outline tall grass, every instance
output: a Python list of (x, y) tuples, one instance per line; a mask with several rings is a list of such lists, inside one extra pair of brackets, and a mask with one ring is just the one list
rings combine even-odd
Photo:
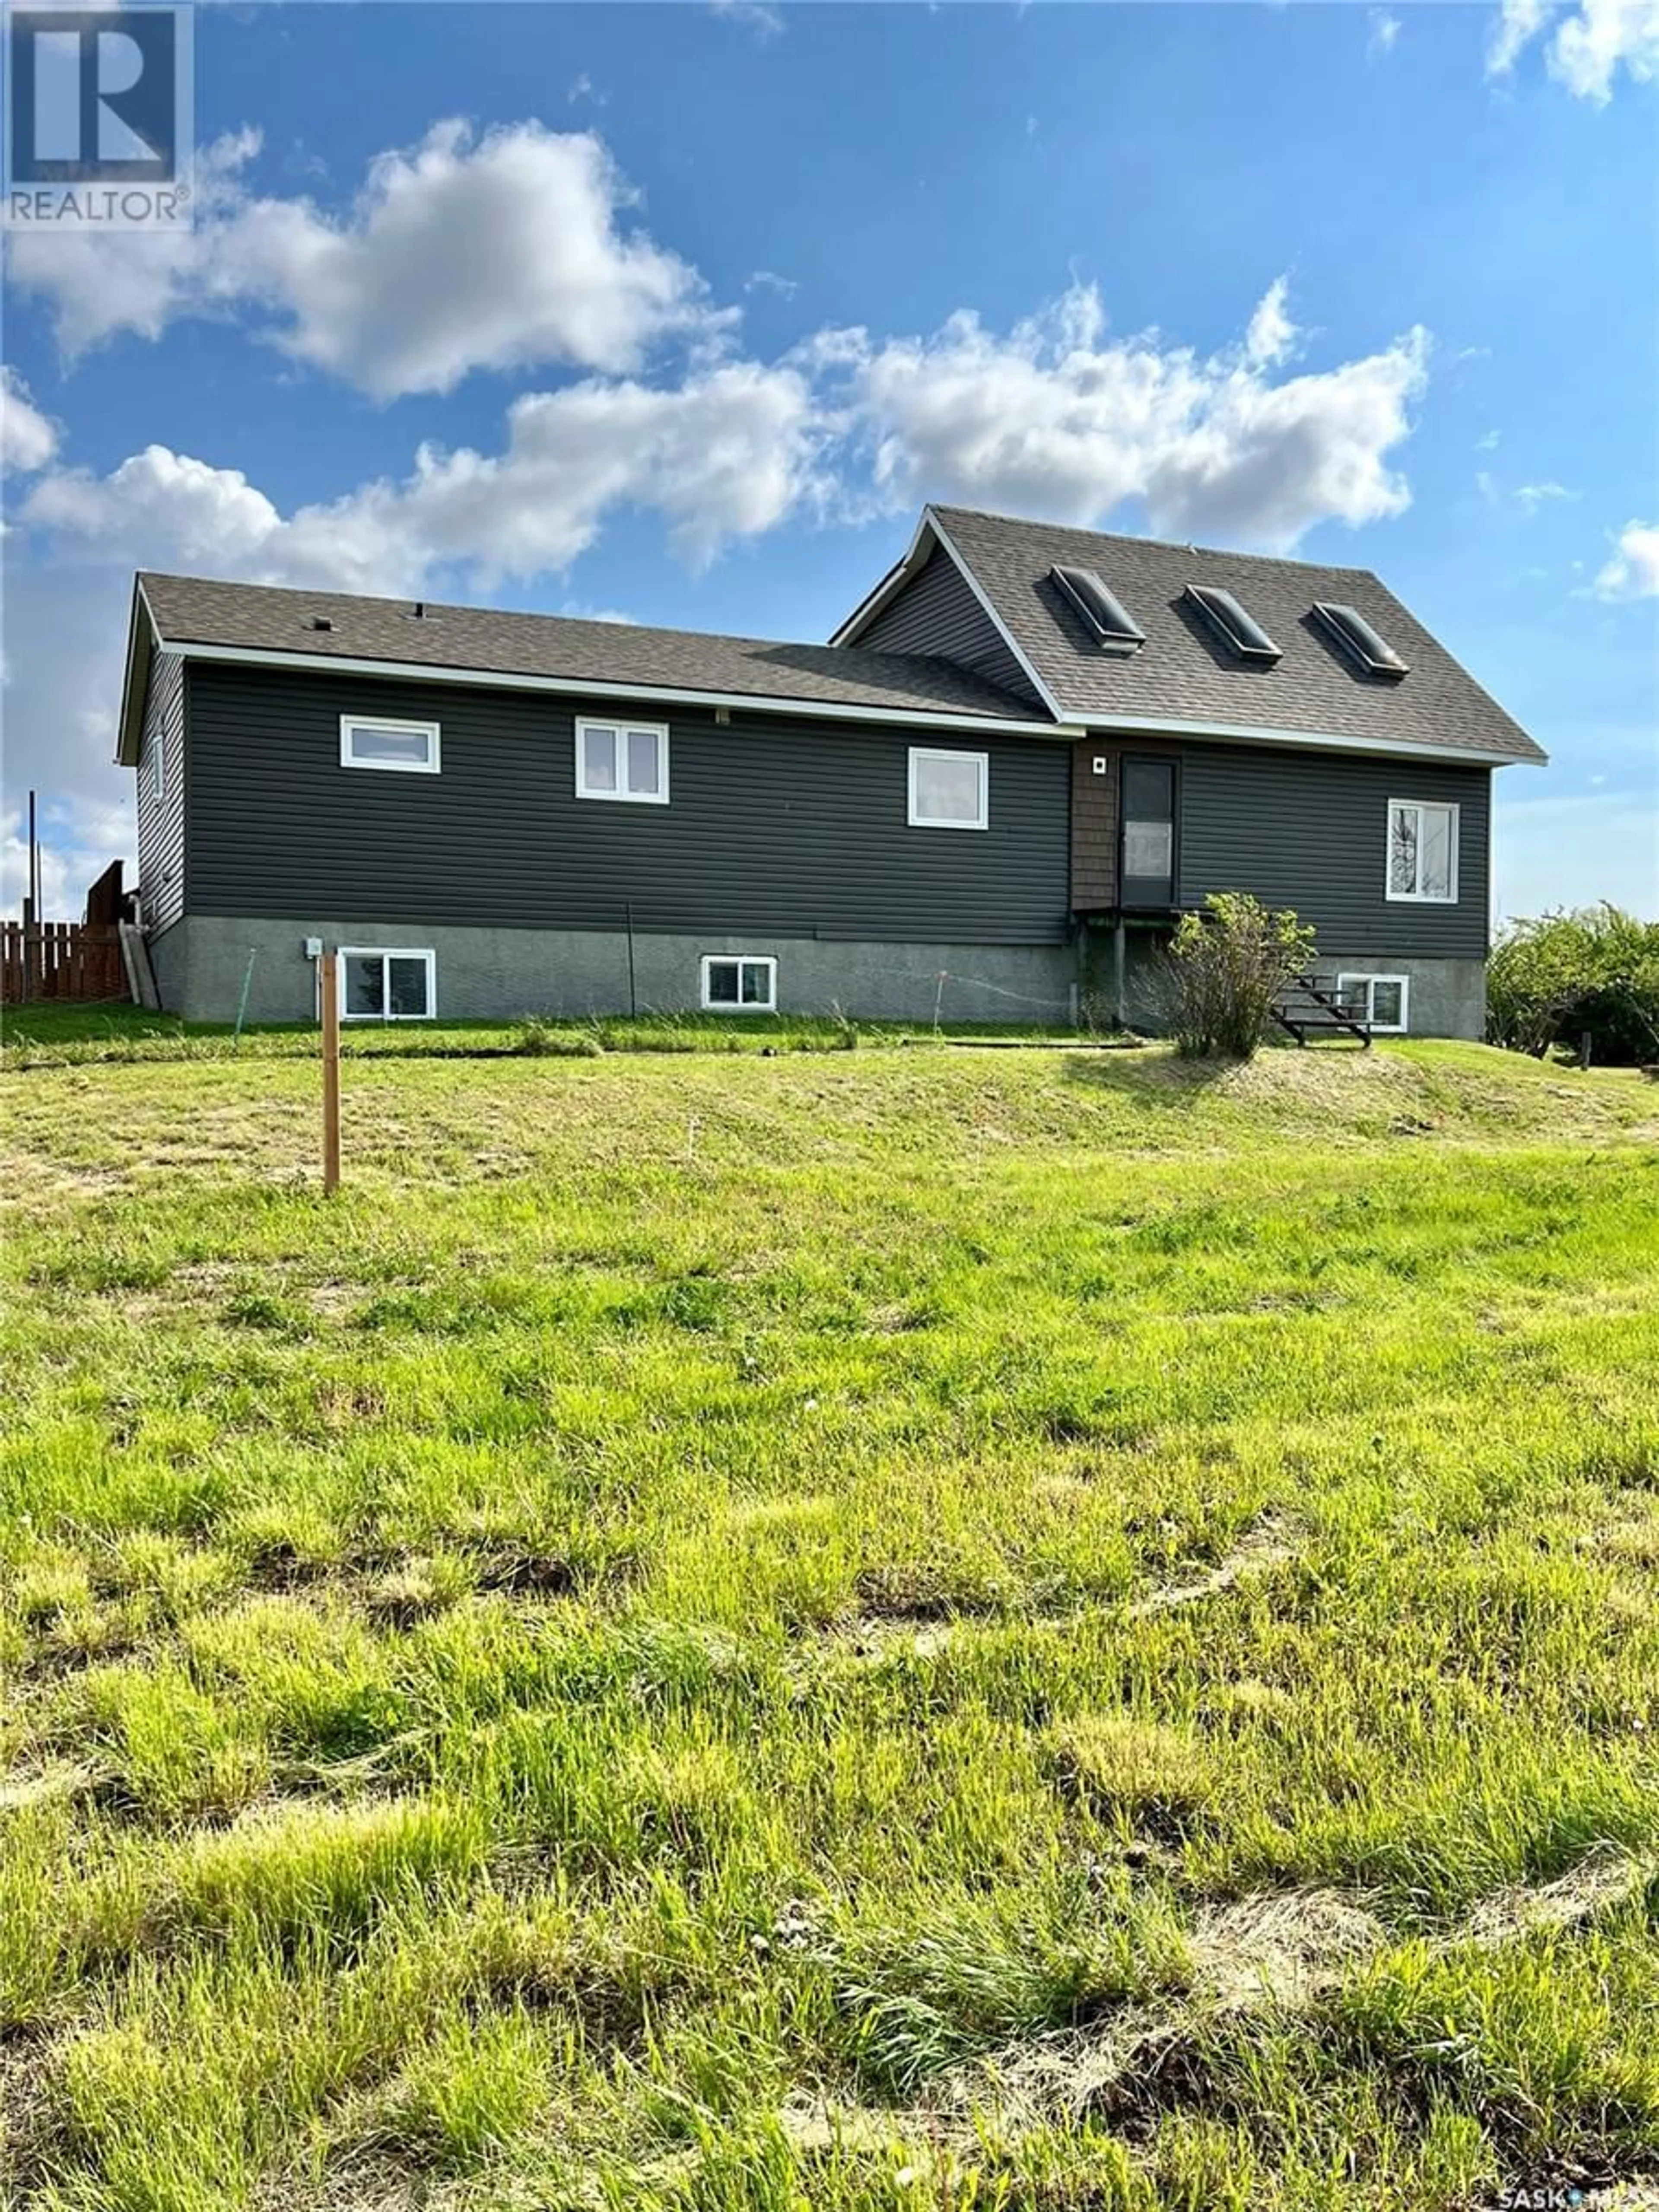
[[(0, 1249), (0, 2200), (72, 2212), (386, 2204), (776, 2208), (1457, 2207), (1556, 2171), (1638, 2172), (1659, 2149), (1650, 1855), (1659, 1849), (1659, 1407), (1651, 1091), (1633, 1077), (1577, 1077), (1469, 1048), (1265, 1054), (1248, 1067), (989, 1052), (361, 1064), (347, 1078), (347, 1185), (331, 1204), (316, 1186), (314, 1070), (280, 1061), (54, 1069), (8, 1078), (9, 1231)], [(1291, 1999), (1240, 1934), (1255, 1905), (1308, 1932)], [(1493, 1903), (1553, 1884), (1551, 1919), (1492, 1936)]]

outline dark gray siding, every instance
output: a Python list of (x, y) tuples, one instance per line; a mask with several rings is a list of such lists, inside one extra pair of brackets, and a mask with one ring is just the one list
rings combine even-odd
[(963, 665), (1046, 714), (1029, 679), (951, 557), (936, 548), (922, 568), (857, 638), (858, 647), (875, 651), (931, 654)]
[[(1179, 896), (1183, 905), (1198, 903), (1211, 890), (1247, 890), (1274, 906), (1291, 906), (1318, 932), (1320, 951), (1352, 951), (1368, 947), (1402, 955), (1483, 957), (1488, 944), (1490, 769), (1310, 751), (1190, 743), (1181, 747)], [(1391, 798), (1456, 802), (1460, 805), (1458, 900), (1449, 905), (1390, 902), (1385, 897), (1388, 803)]]
[[(146, 929), (154, 933), (177, 921), (184, 910), (186, 775), (185, 755), (185, 663), (178, 654), (157, 654), (152, 663), (137, 769), (137, 838), (139, 887)], [(161, 746), (164, 763), (163, 788), (159, 799), (153, 793), (153, 770), (158, 743)]]
[[(190, 676), (189, 912), (585, 930), (620, 927), (629, 904), (641, 930), (752, 932), (951, 943), (1043, 944), (1066, 935), (1071, 748), (1066, 744), (742, 714), (720, 727), (709, 710), (640, 708), (638, 719), (670, 725), (672, 803), (667, 806), (582, 800), (574, 795), (575, 702), (494, 690), (197, 664)], [(991, 828), (985, 833), (908, 827), (907, 750), (911, 742), (989, 751)], [(432, 776), (342, 768), (338, 716), (347, 710), (439, 720), (443, 772)], [(590, 711), (609, 719), (623, 710), (600, 702)]]

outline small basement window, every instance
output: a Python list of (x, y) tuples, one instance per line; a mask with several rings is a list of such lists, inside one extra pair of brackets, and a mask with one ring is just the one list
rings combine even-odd
[(704, 956), (701, 964), (701, 1003), (705, 1011), (771, 1012), (776, 1010), (776, 958), (769, 957)]
[(578, 719), (575, 732), (575, 790), (579, 798), (665, 805), (669, 798), (669, 732), (665, 726)]
[(1455, 804), (1418, 802), (1392, 799), (1389, 802), (1386, 895), (1389, 901), (1454, 903), (1457, 897), (1458, 834), (1459, 807)]
[(912, 746), (908, 753), (908, 826), (942, 827), (981, 830), (988, 828), (988, 754)]
[(340, 720), (341, 763), (348, 767), (401, 772), (440, 773), (440, 726), (437, 723), (346, 714)]
[(430, 1019), (435, 1016), (435, 953), (430, 950), (398, 948), (341, 948), (338, 956), (342, 981), (342, 1019), (391, 1021)]
[(1409, 978), (1401, 975), (1344, 973), (1338, 975), (1338, 998), (1352, 1018), (1367, 1024), (1374, 1033), (1405, 1034), (1408, 1026)]

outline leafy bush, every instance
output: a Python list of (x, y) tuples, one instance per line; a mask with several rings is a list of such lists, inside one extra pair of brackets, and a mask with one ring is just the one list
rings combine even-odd
[(1210, 893), (1204, 909), (1182, 915), (1171, 945), (1171, 1028), (1178, 1050), (1185, 1054), (1224, 1054), (1246, 1060), (1255, 1054), (1274, 1000), (1289, 980), (1309, 965), (1314, 951), (1314, 931), (1289, 909), (1271, 910), (1249, 893)]
[(1593, 1060), (1626, 1066), (1659, 1060), (1659, 923), (1647, 923), (1606, 902), (1594, 907), (1509, 923), (1492, 950), (1488, 969), (1488, 1037), (1494, 1042), (1542, 1057), (1555, 1045), (1577, 1049), (1587, 1032)]

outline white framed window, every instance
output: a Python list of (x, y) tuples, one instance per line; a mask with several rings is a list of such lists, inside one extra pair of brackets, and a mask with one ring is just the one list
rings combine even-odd
[(908, 752), (908, 825), (985, 830), (988, 826), (988, 757), (986, 753), (912, 746)]
[(1395, 799), (1389, 801), (1386, 896), (1391, 901), (1450, 903), (1457, 899), (1459, 807), (1455, 804)]
[(150, 742), (149, 775), (149, 787), (152, 799), (159, 802), (165, 798), (167, 778), (166, 737), (164, 730), (159, 725), (155, 731)]
[(440, 772), (440, 725), (435, 722), (349, 714), (340, 718), (340, 758), (342, 766), (395, 772), (436, 774)]
[(1338, 996), (1345, 1009), (1356, 1019), (1367, 1023), (1375, 1033), (1405, 1034), (1408, 1030), (1409, 978), (1402, 975), (1342, 973), (1337, 977)]
[(575, 788), (578, 798), (649, 804), (669, 803), (669, 731), (665, 726), (637, 723), (623, 720), (578, 719), (575, 729)]
[(703, 956), (701, 963), (701, 1005), (705, 1011), (775, 1012), (777, 960), (771, 957), (731, 956)]
[(432, 1019), (435, 1015), (435, 954), (432, 950), (398, 947), (379, 948), (341, 947), (338, 955), (341, 1019), (392, 1021)]

